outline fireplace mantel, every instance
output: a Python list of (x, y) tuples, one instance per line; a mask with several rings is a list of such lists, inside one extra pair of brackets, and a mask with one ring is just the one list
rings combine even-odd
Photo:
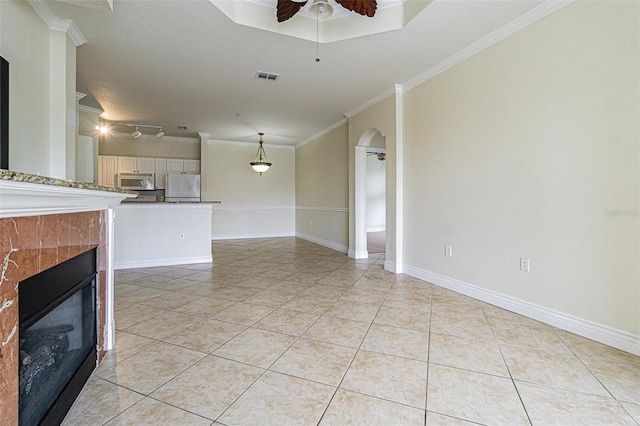
[(93, 184), (83, 183), (33, 175), (4, 170), (0, 170), (0, 218), (19, 217), (102, 210), (113, 207), (126, 198), (132, 198), (137, 195), (133, 192), (98, 186)]
[(86, 184), (8, 171), (0, 169), (0, 416), (6, 424), (18, 424), (18, 308), (19, 282), (27, 278), (94, 248), (98, 249), (98, 272), (97, 287), (98, 359), (113, 345), (113, 252), (112, 207), (120, 203), (123, 199), (135, 197), (134, 193)]

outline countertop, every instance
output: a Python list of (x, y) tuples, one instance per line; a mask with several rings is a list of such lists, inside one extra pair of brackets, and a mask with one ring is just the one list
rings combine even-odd
[(127, 194), (136, 194), (135, 192), (109, 187), (100, 186), (92, 183), (86, 183), (43, 176), (29, 174), (2, 169), (0, 169), (0, 180), (38, 184), (62, 187), (74, 188), (98, 191), (111, 192)]

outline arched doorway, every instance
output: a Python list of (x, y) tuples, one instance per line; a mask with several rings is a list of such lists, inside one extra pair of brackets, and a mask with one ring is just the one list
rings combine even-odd
[[(354, 229), (355, 235), (355, 250), (349, 255), (357, 259), (368, 258), (369, 252), (367, 247), (368, 243), (368, 225), (367, 216), (368, 210), (367, 206), (368, 190), (367, 179), (368, 175), (367, 170), (367, 166), (369, 154), (385, 153), (386, 145), (386, 139), (379, 130), (372, 128), (363, 133), (355, 147), (355, 192), (354, 196), (355, 206), (355, 225)], [(385, 198), (385, 210), (386, 208), (386, 196)], [(386, 195), (386, 186), (384, 192)], [(386, 182), (386, 174), (384, 179)]]

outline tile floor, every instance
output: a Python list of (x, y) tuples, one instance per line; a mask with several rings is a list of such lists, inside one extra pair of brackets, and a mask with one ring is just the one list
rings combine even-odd
[(335, 251), (295, 238), (213, 242), (214, 265), (204, 264), (116, 271), (117, 350), (110, 352), (89, 381), (65, 421), (64, 425), (268, 425), (423, 425), (506, 424), (511, 425), (640, 424), (640, 358), (407, 276), (384, 272), (381, 258), (357, 262)]

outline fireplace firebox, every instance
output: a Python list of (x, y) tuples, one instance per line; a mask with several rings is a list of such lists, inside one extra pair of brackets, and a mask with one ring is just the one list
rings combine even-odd
[(96, 273), (97, 253), (93, 249), (20, 282), (19, 305), (19, 333), (20, 345), (19, 368), (19, 425), (59, 425), (96, 366)]

